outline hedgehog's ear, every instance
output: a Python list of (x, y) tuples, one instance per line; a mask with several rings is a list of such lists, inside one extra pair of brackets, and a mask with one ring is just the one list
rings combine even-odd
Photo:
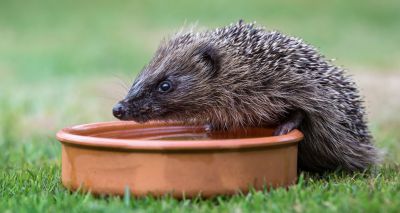
[(211, 45), (208, 44), (199, 48), (197, 53), (199, 57), (201, 62), (205, 64), (208, 68), (211, 75), (214, 77), (218, 74), (220, 67), (220, 57), (217, 50)]

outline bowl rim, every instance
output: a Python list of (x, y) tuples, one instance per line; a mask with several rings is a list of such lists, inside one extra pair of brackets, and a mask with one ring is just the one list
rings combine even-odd
[(132, 150), (212, 150), (235, 149), (250, 148), (285, 145), (296, 144), (301, 141), (304, 137), (303, 133), (296, 129), (293, 130), (287, 134), (279, 136), (277, 136), (231, 139), (217, 139), (198, 140), (181, 140), (177, 141), (171, 140), (156, 140), (140, 139), (122, 139), (98, 137), (83, 135), (81, 134), (89, 134), (94, 132), (121, 129), (121, 130), (131, 128), (156, 127), (171, 126), (195, 128), (205, 128), (200, 126), (189, 126), (178, 123), (150, 122), (142, 124), (131, 121), (110, 121), (106, 122), (99, 122), (72, 126), (64, 128), (57, 132), (56, 137), (62, 144), (69, 145), (73, 145), (97, 148)]

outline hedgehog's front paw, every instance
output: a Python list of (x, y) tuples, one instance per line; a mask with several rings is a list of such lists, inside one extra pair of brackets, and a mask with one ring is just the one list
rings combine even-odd
[(283, 135), (288, 133), (294, 129), (298, 128), (300, 125), (304, 117), (304, 113), (303, 113), (300, 111), (294, 111), (296, 112), (292, 113), (286, 121), (278, 126), (274, 132), (273, 135), (276, 136)]
[(210, 132), (215, 130), (215, 126), (210, 123), (208, 123), (204, 125), (204, 128), (206, 132)]
[(278, 136), (283, 135), (288, 133), (294, 129), (296, 128), (296, 127), (293, 122), (287, 122), (285, 123), (284, 123), (278, 126), (275, 130), (273, 134), (274, 136)]

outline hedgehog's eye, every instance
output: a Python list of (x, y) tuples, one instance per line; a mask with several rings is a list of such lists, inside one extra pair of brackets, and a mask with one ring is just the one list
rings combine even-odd
[(166, 80), (164, 81), (162, 81), (158, 86), (158, 91), (163, 92), (168, 92), (172, 89), (172, 85), (170, 81)]

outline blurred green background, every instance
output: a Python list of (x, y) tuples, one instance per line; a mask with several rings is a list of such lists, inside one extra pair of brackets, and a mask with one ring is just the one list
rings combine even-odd
[[(113, 119), (111, 115), (111, 108), (116, 101), (123, 96), (136, 74), (149, 60), (161, 39), (184, 27), (189, 27), (194, 24), (203, 29), (227, 25), (240, 19), (250, 22), (255, 21), (269, 29), (275, 29), (287, 34), (303, 38), (307, 42), (317, 47), (328, 58), (336, 59), (335, 63), (348, 69), (358, 83), (366, 100), (370, 123), (377, 144), (386, 154), (384, 160), (384, 164), (397, 165), (400, 161), (400, 134), (397, 130), (400, 126), (399, 112), (400, 104), (398, 93), (400, 86), (400, 0), (372, 1), (314, 1), (310, 0), (292, 1), (230, 1), (226, 0), (216, 1), (121, 1), (100, 1), (6, 0), (0, 0), (0, 151), (0, 170), (6, 171), (4, 177), (19, 176), (17, 171), (36, 170), (45, 167), (56, 166), (53, 181), (57, 181), (60, 158), (60, 146), (54, 137), (56, 131), (65, 126)], [(8, 182), (0, 182), (4, 190), (11, 187), (18, 188), (22, 186)], [(3, 196), (10, 196), (5, 191)]]

